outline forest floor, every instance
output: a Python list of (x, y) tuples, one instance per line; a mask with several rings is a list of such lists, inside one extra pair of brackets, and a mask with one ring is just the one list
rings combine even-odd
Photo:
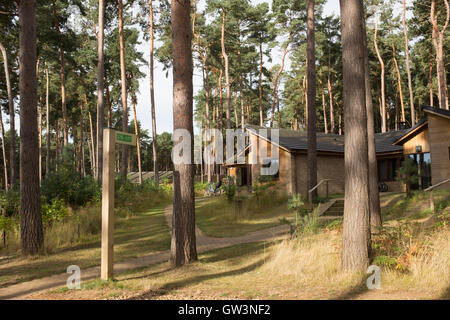
[[(66, 272), (67, 267), (71, 265), (77, 265), (82, 269), (90, 268), (99, 264), (101, 251), (100, 234), (98, 234), (74, 246), (68, 246), (57, 249), (53, 252), (33, 258), (24, 258), (19, 255), (0, 256), (0, 289), (24, 282)], [(167, 205), (167, 202), (154, 208), (140, 212), (133, 213), (130, 217), (116, 219), (114, 236), (115, 248), (114, 255), (117, 262), (123, 261), (143, 256), (147, 254), (168, 250), (170, 247), (170, 230), (164, 218), (164, 209)]]
[[(437, 252), (425, 262), (413, 256), (411, 271), (406, 273), (388, 270), (382, 272), (382, 287), (378, 290), (368, 290), (366, 286), (367, 275), (344, 274), (339, 270), (342, 230), (338, 228), (325, 228), (317, 234), (303, 238), (299, 241), (289, 240), (287, 224), (271, 228), (252, 232), (245, 235), (229, 237), (215, 238), (209, 236), (196, 227), (199, 261), (175, 270), (167, 263), (168, 252), (156, 256), (152, 259), (143, 257), (134, 264), (130, 261), (118, 266), (114, 280), (106, 282), (98, 280), (98, 267), (95, 273), (82, 271), (82, 283), (81, 290), (70, 290), (63, 286), (68, 275), (64, 273), (59, 288), (49, 287), (43, 291), (18, 295), (9, 298), (44, 299), (450, 299), (450, 268), (448, 259), (450, 247), (450, 227), (439, 228), (439, 233), (432, 233), (431, 229), (427, 234), (432, 240)], [(429, 226), (436, 224), (435, 216), (426, 211), (426, 197), (420, 196), (413, 201), (406, 199), (403, 194), (389, 194), (381, 198), (384, 219), (388, 225), (394, 225), (403, 221)], [(437, 202), (444, 205), (443, 211), (449, 213), (448, 205), (449, 193), (442, 193), (437, 195)], [(171, 212), (170, 206), (165, 209), (165, 221), (170, 225)], [(14, 267), (8, 270), (14, 272)]]

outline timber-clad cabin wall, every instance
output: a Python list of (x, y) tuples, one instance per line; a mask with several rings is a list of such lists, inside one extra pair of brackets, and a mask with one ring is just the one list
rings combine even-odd
[[(431, 184), (434, 185), (450, 178), (450, 111), (442, 109), (425, 106), (421, 108), (427, 114), (427, 118), (408, 131), (405, 135), (398, 139), (394, 144), (403, 146), (403, 153), (405, 157), (411, 157), (414, 155), (424, 156), (429, 153), (431, 165)], [(444, 189), (449, 189), (450, 185), (448, 183), (438, 187)]]
[(404, 155), (415, 154), (417, 153), (416, 148), (416, 146), (421, 146), (422, 151), (420, 152), (425, 153), (431, 152), (430, 151), (429, 134), (429, 130), (426, 126), (420, 130), (418, 134), (414, 136), (408, 141), (403, 145), (404, 151), (403, 150)]
[[(261, 159), (259, 158), (260, 150), (268, 157), (272, 157), (272, 150), (278, 148), (279, 166), (279, 172), (277, 176), (273, 181), (276, 183), (278, 191), (294, 194), (299, 193), (306, 198), (308, 191), (306, 187), (307, 163), (307, 150), (297, 149), (288, 149), (288, 147), (282, 145), (282, 137), (296, 140), (290, 143), (296, 143), (297, 139), (302, 140), (301, 133), (284, 129), (282, 132), (280, 129), (280, 144), (272, 143), (269, 138), (261, 137), (252, 130), (246, 129), (255, 139), (249, 139), (249, 142), (253, 141), (257, 145), (254, 149), (258, 156), (258, 164), (250, 164), (250, 157), (251, 147), (247, 146), (245, 153), (245, 164), (225, 165), (228, 169), (228, 175), (232, 176), (236, 182), (240, 181), (239, 177), (242, 177), (242, 171), (246, 170), (247, 174), (251, 176), (251, 184), (241, 182), (240, 185), (250, 185), (258, 181), (261, 174)], [(343, 145), (343, 136), (329, 134), (320, 136), (318, 140), (322, 142), (322, 148), (335, 148), (335, 151), (328, 151), (320, 150), (320, 144), (318, 144), (318, 155), (317, 160), (318, 178), (318, 182), (324, 179), (331, 179), (328, 183), (328, 188), (329, 194), (343, 194), (345, 191), (345, 171)], [(387, 135), (379, 135), (379, 140), (380, 146), (384, 149), (377, 156), (378, 160), (383, 160), (387, 159), (398, 160), (402, 159), (402, 148), (394, 147), (394, 150), (385, 150), (386, 146), (392, 145), (392, 142), (386, 143), (385, 139), (393, 139)], [(389, 191), (404, 191), (403, 186), (395, 181), (385, 181), (389, 186)], [(319, 196), (325, 196), (326, 192), (326, 185), (322, 184), (318, 189)], [(330, 141), (336, 141), (336, 145), (330, 145)], [(396, 133), (399, 136), (404, 133)]]
[[(450, 178), (450, 119), (429, 114), (428, 126), (431, 151), (431, 162), (432, 184), (436, 184), (446, 179)], [(450, 188), (449, 184), (444, 185), (440, 188)]]

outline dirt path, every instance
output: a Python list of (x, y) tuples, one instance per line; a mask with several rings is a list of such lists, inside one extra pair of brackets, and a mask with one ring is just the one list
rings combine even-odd
[[(239, 237), (219, 238), (206, 236), (196, 225), (197, 250), (199, 253), (211, 250), (235, 245), (245, 243), (279, 239), (286, 237), (289, 231), (289, 226), (285, 225), (257, 231)], [(23, 299), (30, 295), (38, 292), (65, 286), (69, 274), (64, 273), (52, 276), (21, 283), (0, 289), (0, 299)], [(114, 270), (115, 274), (129, 270), (145, 267), (154, 264), (168, 261), (170, 255), (169, 251), (164, 251), (146, 255), (126, 261), (114, 264)], [(81, 276), (82, 282), (100, 277), (100, 266), (81, 270)], [(171, 228), (172, 214), (172, 204), (164, 209), (165, 218), (170, 229)]]

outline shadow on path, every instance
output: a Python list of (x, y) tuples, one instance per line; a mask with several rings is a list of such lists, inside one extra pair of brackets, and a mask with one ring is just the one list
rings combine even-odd
[(155, 290), (151, 290), (146, 292), (142, 294), (131, 298), (132, 299), (150, 299), (161, 296), (175, 290), (179, 289), (206, 281), (211, 279), (215, 279), (229, 276), (233, 276), (238, 275), (252, 271), (256, 269), (264, 264), (264, 259), (260, 259), (260, 260), (247, 266), (242, 268), (224, 272), (212, 274), (202, 275), (197, 276), (186, 279), (179, 280), (170, 282)]

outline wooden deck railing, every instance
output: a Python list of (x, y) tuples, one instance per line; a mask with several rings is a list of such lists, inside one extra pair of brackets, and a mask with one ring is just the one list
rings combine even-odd
[(438, 187), (446, 183), (450, 182), (450, 179), (446, 179), (432, 186), (431, 186), (424, 190), (426, 192), (430, 192), (430, 199), (429, 197), (430, 203), (430, 209), (431, 209), (433, 213), (435, 213), (434, 196), (433, 192), (434, 188)]
[(329, 195), (329, 193), (328, 182), (332, 180), (330, 179), (322, 179), (318, 184), (308, 191), (308, 194), (309, 208), (312, 209), (312, 192), (318, 188), (318, 187), (324, 183), (326, 184), (326, 198), (328, 201)]

